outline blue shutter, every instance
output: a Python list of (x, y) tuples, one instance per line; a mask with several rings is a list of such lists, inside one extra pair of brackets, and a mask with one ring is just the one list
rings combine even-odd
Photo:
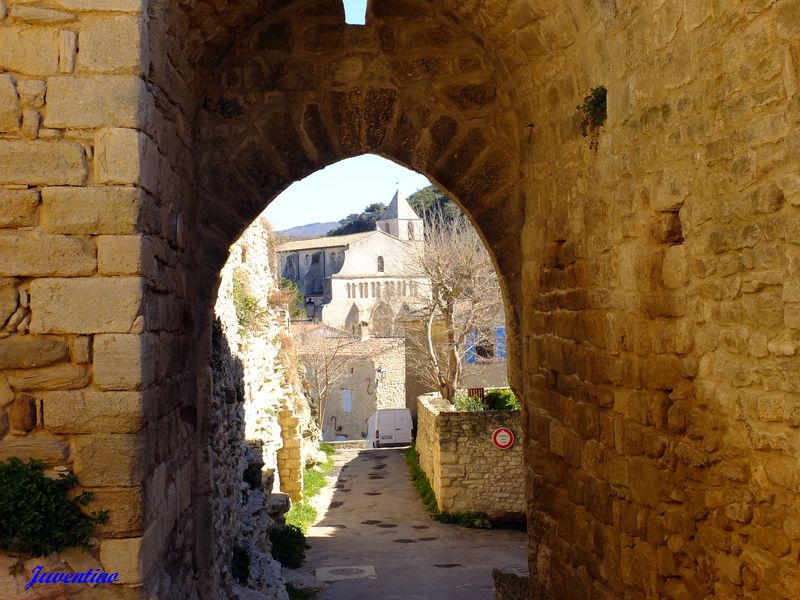
[(476, 345), (476, 337), (477, 339), (476, 331), (473, 330), (468, 333), (465, 338), (465, 360), (466, 364), (474, 364), (477, 362)]
[(502, 361), (506, 360), (506, 329), (503, 325), (503, 327), (496, 327), (495, 330), (496, 339), (495, 348), (495, 356), (498, 361)]

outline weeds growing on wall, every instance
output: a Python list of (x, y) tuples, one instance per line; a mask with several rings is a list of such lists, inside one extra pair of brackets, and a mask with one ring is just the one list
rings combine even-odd
[(6, 462), (0, 462), (0, 551), (19, 556), (40, 557), (72, 547), (89, 548), (89, 538), (96, 525), (107, 523), (108, 515), (107, 510), (85, 514), (81, 509), (91, 501), (92, 495), (86, 491), (70, 499), (69, 491), (78, 484), (75, 474), (62, 474), (56, 479), (45, 476), (42, 462), (31, 459), (27, 464), (13, 456)]
[(240, 333), (251, 332), (257, 331), (261, 324), (266, 313), (265, 309), (261, 306), (257, 298), (247, 292), (241, 274), (235, 271), (233, 279), (233, 301), (237, 319), (240, 329)]
[(596, 150), (598, 142), (598, 129), (603, 126), (607, 118), (607, 89), (603, 86), (599, 86), (592, 89), (588, 95), (584, 98), (584, 103), (576, 108), (584, 115), (580, 124), (582, 135), (585, 137), (590, 136), (590, 148)]
[(413, 483), (420, 493), (424, 504), (434, 520), (445, 523), (458, 525), (469, 528), (478, 528), (487, 529), (491, 528), (487, 513), (469, 511), (453, 513), (439, 511), (436, 498), (427, 476), (421, 466), (419, 460), (419, 455), (413, 444), (404, 453)]

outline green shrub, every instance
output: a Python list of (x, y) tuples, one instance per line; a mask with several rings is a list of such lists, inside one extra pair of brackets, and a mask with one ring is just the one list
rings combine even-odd
[(241, 585), (245, 586), (249, 583), (250, 573), (251, 557), (248, 549), (241, 546), (236, 545), (233, 549), (231, 565), (231, 573), (234, 579)]
[(291, 320), (302, 320), (307, 318), (305, 306), (305, 298), (294, 281), (286, 278), (282, 278), (279, 285), (280, 293), (280, 297), (275, 299), (282, 305), (288, 305)]
[(491, 390), (484, 395), (483, 403), (487, 410), (518, 410), (520, 407), (520, 403), (513, 392), (510, 390)]
[(72, 547), (89, 548), (89, 537), (96, 525), (107, 523), (108, 515), (107, 511), (92, 512), (89, 516), (80, 509), (91, 501), (92, 495), (86, 491), (70, 499), (67, 493), (78, 483), (75, 474), (61, 474), (57, 480), (44, 475), (42, 462), (31, 459), (27, 464), (12, 456), (7, 463), (0, 461), (0, 550), (8, 553), (40, 557)]
[(482, 411), (484, 408), (481, 399), (477, 397), (464, 395), (464, 394), (457, 393), (454, 397), (454, 404), (457, 411), (474, 412)]
[(299, 568), (305, 559), (305, 550), (309, 547), (306, 542), (305, 535), (301, 529), (294, 525), (289, 524), (276, 528), (270, 531), (270, 539), (272, 543), (272, 553), (273, 557), (284, 565), (291, 568)]
[(492, 528), (486, 513), (481, 512), (465, 512), (455, 513), (441, 512), (438, 507), (438, 503), (434, 492), (426, 475), (419, 462), (419, 454), (416, 450), (414, 444), (406, 450), (404, 454), (413, 483), (420, 493), (423, 503), (433, 519), (443, 523), (456, 524), (469, 528)]
[(289, 582), (285, 585), (290, 600), (314, 600), (318, 595), (319, 591), (317, 590), (297, 588)]

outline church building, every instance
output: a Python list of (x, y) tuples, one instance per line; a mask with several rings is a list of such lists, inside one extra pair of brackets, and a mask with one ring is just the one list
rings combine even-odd
[(295, 282), (307, 301), (311, 300), (315, 306), (315, 319), (327, 326), (357, 334), (367, 331), (373, 336), (390, 337), (396, 334), (395, 327), (405, 311), (416, 303), (413, 299), (426, 291), (425, 278), (418, 274), (413, 258), (416, 253), (421, 251), (424, 238), (424, 223), (407, 202), (396, 193), (374, 231), (333, 237), (326, 237), (288, 242), (277, 247), (282, 276)]

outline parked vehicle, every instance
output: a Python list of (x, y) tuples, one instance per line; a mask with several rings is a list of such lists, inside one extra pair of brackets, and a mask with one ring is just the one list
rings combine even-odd
[(376, 415), (371, 415), (368, 421), (367, 440), (367, 446), (375, 448), (396, 445), (407, 445), (412, 443), (412, 422), (410, 410), (406, 409), (379, 409), (377, 413), (378, 424), (377, 431), (375, 425)]

